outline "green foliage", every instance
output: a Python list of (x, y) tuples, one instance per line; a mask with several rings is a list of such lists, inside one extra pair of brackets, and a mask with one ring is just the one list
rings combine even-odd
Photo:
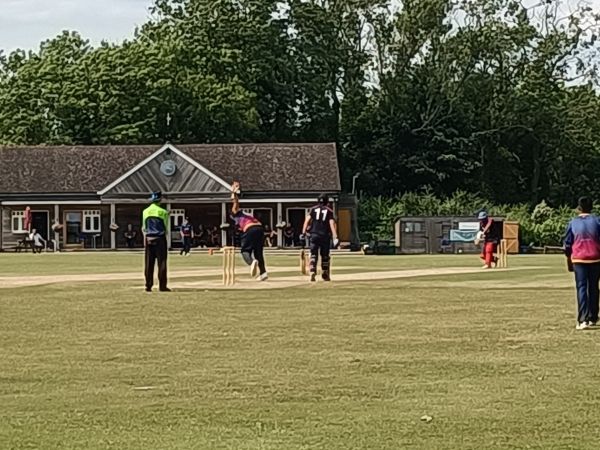
[[(536, 243), (544, 245), (562, 245), (562, 241), (564, 237), (566, 227), (569, 221), (574, 216), (574, 210), (568, 207), (551, 208), (543, 202), (535, 207), (531, 217), (533, 223), (532, 230), (532, 234)], [(539, 210), (543, 208), (543, 213)]]
[(475, 194), (471, 194), (461, 191), (457, 191), (451, 196), (444, 198), (439, 198), (428, 192), (422, 194), (408, 193), (394, 198), (372, 197), (361, 200), (359, 208), (359, 225), (361, 232), (361, 237), (364, 241), (393, 239), (394, 224), (398, 218), (414, 216), (454, 216), (475, 217), (477, 212), (482, 209), (486, 209), (491, 215), (518, 222), (520, 226), (520, 240), (522, 245), (533, 245), (542, 246), (546, 245), (557, 246), (561, 245), (568, 222), (574, 216), (575, 212), (572, 208), (565, 206), (554, 208), (542, 201), (532, 209), (527, 204), (507, 205), (494, 205)]
[(451, 196), (441, 200), (429, 191), (421, 194), (413, 193), (407, 193), (394, 198), (372, 197), (361, 200), (359, 208), (359, 228), (361, 232), (361, 238), (366, 241), (374, 239), (393, 239), (394, 223), (399, 217), (416, 216), (471, 216), (481, 209), (487, 207), (487, 202), (475, 194), (471, 194), (463, 191), (457, 191)]
[[(456, 191), (477, 192), (494, 203), (535, 205), (545, 198), (552, 204), (570, 204), (579, 193), (600, 197), (600, 110), (597, 63), (600, 52), (600, 16), (583, 4), (565, 12), (553, 2), (534, 2), (527, 6), (518, 0), (344, 0), (154, 0), (151, 19), (137, 31), (134, 40), (93, 48), (77, 32), (66, 32), (41, 44), (37, 51), (0, 54), (0, 144), (83, 144), (185, 142), (337, 142), (345, 188), (354, 174), (360, 171), (359, 190), (370, 196), (396, 197), (407, 192), (426, 192), (433, 197), (450, 198)], [(412, 210), (428, 212), (438, 207), (433, 200), (412, 206), (409, 196), (402, 201)]]

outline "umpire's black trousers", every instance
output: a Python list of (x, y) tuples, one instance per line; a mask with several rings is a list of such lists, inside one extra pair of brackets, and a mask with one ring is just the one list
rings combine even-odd
[(158, 269), (159, 289), (163, 290), (167, 289), (167, 257), (168, 253), (167, 248), (167, 241), (165, 235), (157, 238), (146, 238), (145, 253), (145, 271), (146, 289), (152, 289), (153, 283), (155, 262), (158, 262)]

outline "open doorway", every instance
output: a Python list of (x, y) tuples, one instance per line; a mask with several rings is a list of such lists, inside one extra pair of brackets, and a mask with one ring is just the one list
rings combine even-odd
[(65, 225), (63, 233), (65, 234), (63, 238), (66, 245), (82, 245), (81, 235), (82, 231), (82, 211), (64, 211), (64, 221)]
[(292, 227), (294, 231), (294, 241), (302, 232), (302, 230), (305, 219), (310, 210), (309, 208), (287, 208), (287, 221)]
[(32, 216), (31, 229), (36, 229), (38, 233), (42, 236), (44, 240), (48, 240), (49, 234), (49, 211), (32, 211)]

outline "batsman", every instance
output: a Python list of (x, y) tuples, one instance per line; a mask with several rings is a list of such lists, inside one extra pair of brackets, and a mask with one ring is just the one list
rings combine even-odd
[(329, 196), (325, 194), (321, 194), (318, 199), (318, 205), (312, 207), (304, 222), (301, 239), (305, 240), (310, 229), (310, 281), (315, 283), (316, 279), (319, 253), (321, 257), (322, 279), (325, 281), (330, 281), (330, 251), (333, 238), (333, 248), (337, 247), (339, 243), (336, 224), (333, 211), (329, 205)]

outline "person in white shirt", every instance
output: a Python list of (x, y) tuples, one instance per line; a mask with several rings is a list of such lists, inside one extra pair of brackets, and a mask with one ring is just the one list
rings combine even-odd
[(36, 229), (32, 229), (29, 239), (31, 241), (32, 249), (34, 253), (41, 253), (42, 251), (46, 246), (46, 240), (44, 240), (42, 236), (38, 233)]

